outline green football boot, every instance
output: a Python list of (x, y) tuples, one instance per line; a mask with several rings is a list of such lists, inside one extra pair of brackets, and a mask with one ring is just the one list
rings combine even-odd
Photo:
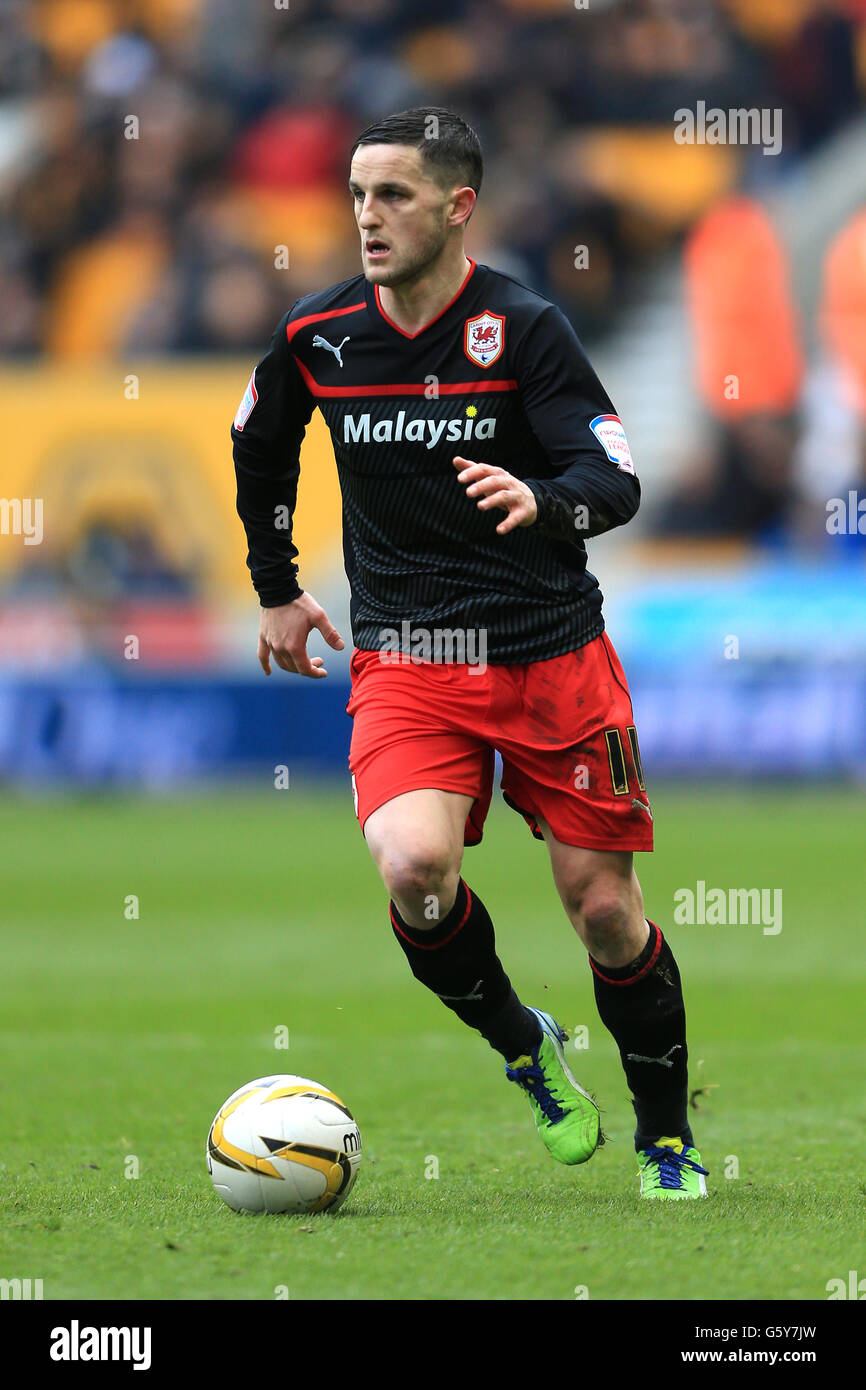
[(530, 1055), (525, 1055), (506, 1065), (506, 1077), (527, 1091), (538, 1131), (550, 1154), (563, 1164), (574, 1165), (586, 1162), (604, 1141), (598, 1108), (593, 1099), (577, 1082), (566, 1064), (562, 1044), (568, 1040), (568, 1035), (549, 1014), (532, 1007), (531, 1012), (538, 1018), (542, 1031), (541, 1039)]
[(669, 1200), (681, 1200), (706, 1197), (707, 1193), (705, 1178), (709, 1172), (701, 1164), (700, 1154), (695, 1147), (686, 1147), (679, 1138), (660, 1137), (655, 1145), (638, 1151), (641, 1198)]

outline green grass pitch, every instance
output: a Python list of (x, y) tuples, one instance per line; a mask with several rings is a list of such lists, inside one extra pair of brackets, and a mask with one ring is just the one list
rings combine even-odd
[[(466, 851), (464, 874), (492, 911), (503, 961), (522, 997), (589, 1031), (586, 1051), (567, 1050), (576, 1075), (598, 1095), (609, 1142), (585, 1167), (556, 1166), (535, 1136), (527, 1099), (505, 1081), (499, 1059), (413, 980), (388, 928), (385, 893), (354, 820), (349, 789), (255, 793), (216, 787), (195, 798), (0, 800), (3, 896), (0, 1080), (0, 1276), (42, 1278), (45, 1299), (274, 1299), (437, 1299), (614, 1299), (827, 1299), (827, 1281), (864, 1267), (864, 1125), (862, 803), (855, 790), (655, 788), (656, 853), (636, 857), (649, 914), (667, 929), (683, 973), (689, 1022), (692, 1085), (702, 1090), (692, 1124), (710, 1176), (710, 1201), (657, 1207), (639, 1203), (628, 1095), (613, 1043), (596, 1016), (586, 958), (558, 903), (544, 848), (500, 801), (493, 806), (482, 846)], [(308, 1218), (236, 1216), (214, 1195), (203, 1158), (211, 1116), (232, 1090), (257, 1075), (293, 1071), (325, 1082), (351, 1106), (363, 1132), (364, 1160), (355, 1190), (341, 1213)], [(775, 936), (752, 926), (672, 926), (675, 891), (701, 879), (709, 886), (783, 889), (783, 929)], [(139, 918), (125, 917), (125, 901), (138, 895)], [(280, 1027), (289, 1030), (288, 1050), (273, 1045)]]

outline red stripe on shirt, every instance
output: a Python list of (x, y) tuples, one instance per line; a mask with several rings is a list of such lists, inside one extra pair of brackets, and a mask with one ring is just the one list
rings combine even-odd
[(366, 301), (364, 301), (344, 308), (332, 310), (328, 312), (306, 316), (287, 323), (286, 329), (287, 341), (290, 343), (295, 335), (301, 328), (313, 323), (322, 322), (329, 319), (339, 317), (358, 312), (367, 307)]
[[(431, 391), (430, 383), (404, 383), (380, 386), (344, 386), (328, 387), (318, 383), (304, 363), (295, 355), (294, 359), (312, 396), (331, 398), (391, 396), (422, 396)], [(509, 379), (493, 380), (478, 380), (453, 383), (438, 383), (431, 398), (443, 395), (469, 395), (492, 392), (510, 392), (518, 389), (518, 381)]]

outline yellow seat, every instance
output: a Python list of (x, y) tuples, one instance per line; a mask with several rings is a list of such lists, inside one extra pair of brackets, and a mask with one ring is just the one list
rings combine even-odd
[(70, 360), (112, 354), (122, 347), (134, 315), (149, 300), (167, 260), (166, 246), (156, 224), (148, 217), (123, 229), (114, 231), (72, 252), (62, 267), (49, 312), (47, 344), (50, 353)]

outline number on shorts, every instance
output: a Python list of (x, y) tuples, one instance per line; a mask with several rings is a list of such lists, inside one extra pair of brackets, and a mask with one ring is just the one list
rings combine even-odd
[[(620, 729), (611, 728), (604, 731), (608, 753), (613, 791), (615, 795), (627, 795), (629, 791), (628, 772)], [(645, 785), (636, 728), (632, 725), (627, 727), (626, 731), (629, 742), (631, 755), (639, 790), (645, 791)]]
[(633, 763), (637, 778), (639, 789), (645, 792), (646, 788), (644, 778), (636, 728), (635, 726), (628, 726), (626, 731), (628, 736), (631, 749)]

